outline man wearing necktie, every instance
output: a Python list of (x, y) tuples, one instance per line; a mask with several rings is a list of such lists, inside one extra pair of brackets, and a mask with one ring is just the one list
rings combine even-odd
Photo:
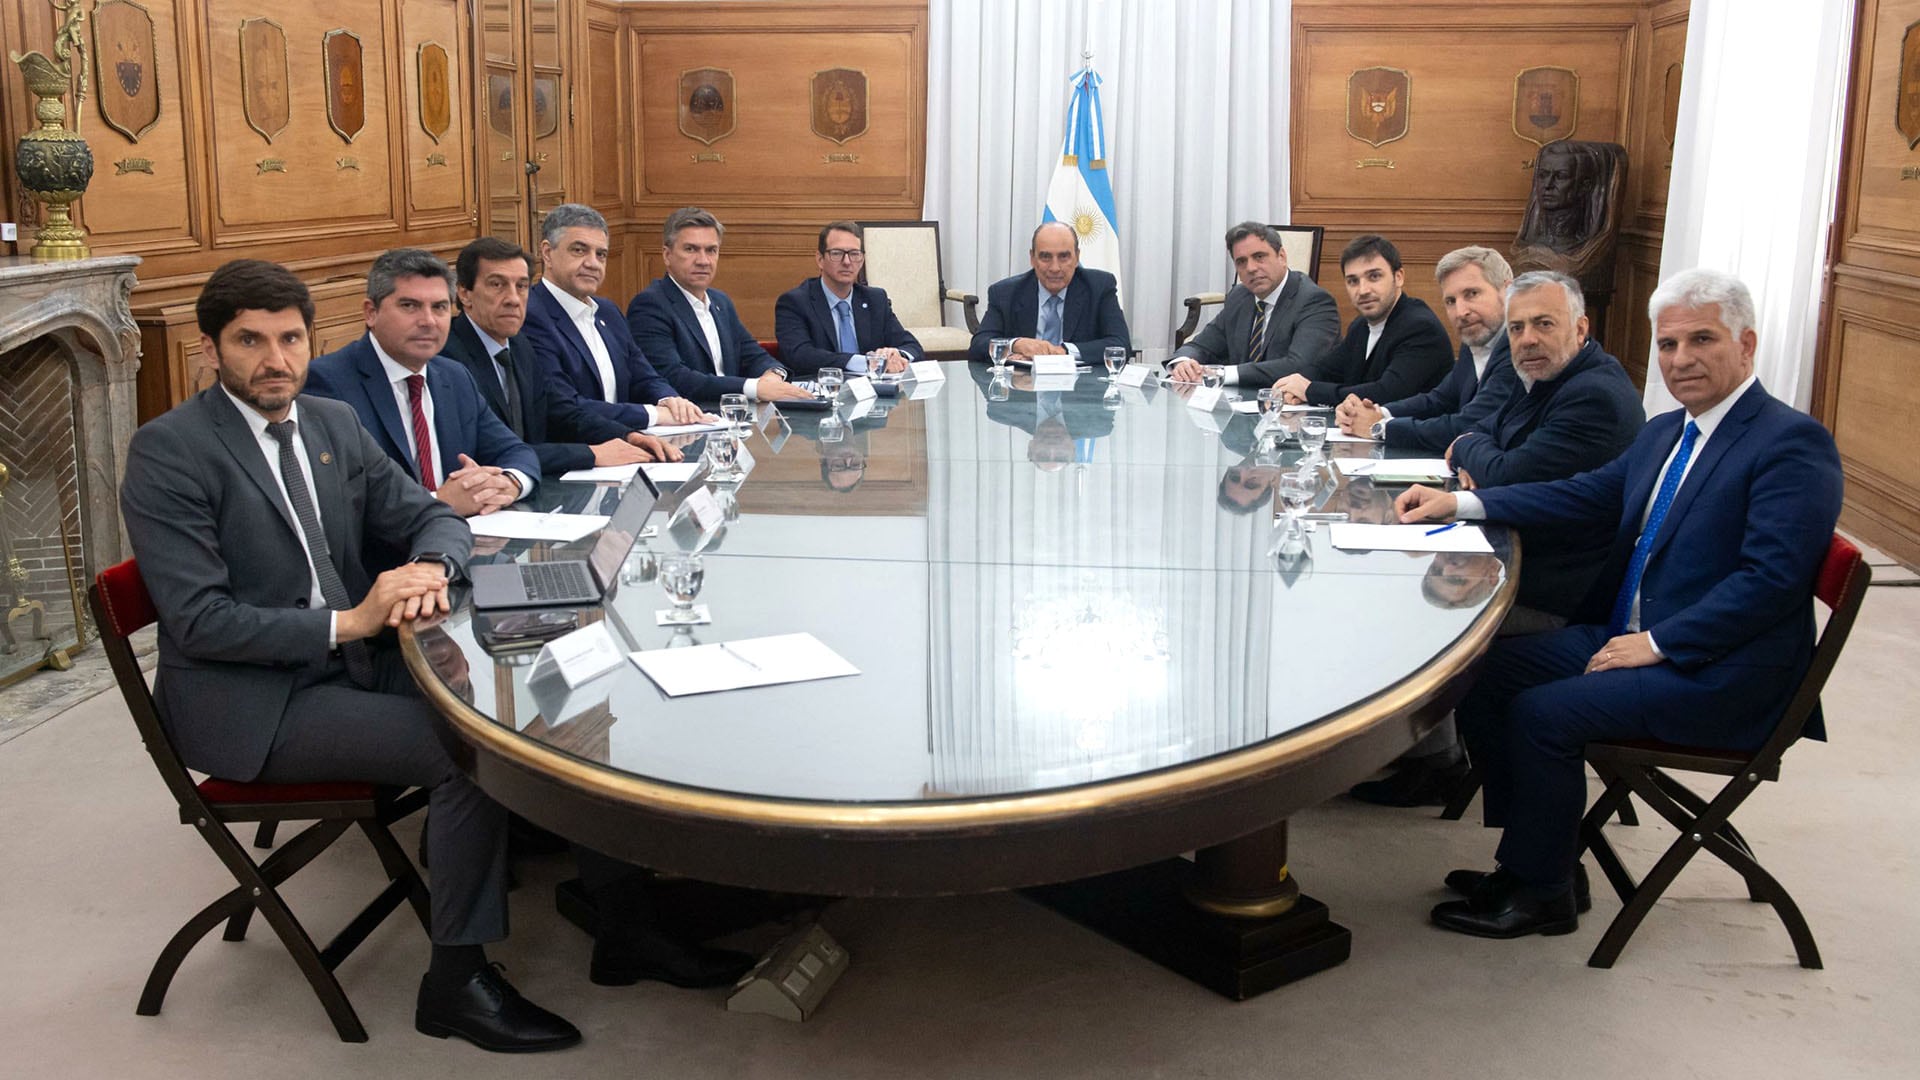
[[(1812, 655), (1812, 580), (1828, 548), (1842, 501), (1842, 474), (1833, 439), (1819, 423), (1769, 395), (1753, 374), (1755, 305), (1747, 288), (1733, 276), (1703, 268), (1675, 275), (1656, 290), (1649, 303), (1661, 376), (1683, 408), (1652, 418), (1625, 454), (1604, 467), (1566, 479), (1450, 494), (1415, 486), (1395, 503), (1403, 523), (1483, 518), (1519, 526), (1564, 525), (1610, 530), (1613, 540), (1595, 584), (1564, 630), (1495, 641), (1477, 682), (1455, 713), (1484, 783), (1486, 824), (1504, 829), (1494, 872), (1454, 871), (1446, 883), (1467, 898), (1438, 904), (1431, 917), (1442, 928), (1486, 937), (1571, 933), (1585, 898), (1577, 832), (1585, 800), (1584, 746), (1592, 740), (1650, 738), (1683, 745), (1740, 750), (1756, 748), (1772, 730)], [(1807, 731), (1823, 738), (1817, 714)]]
[(877, 352), (886, 358), (888, 372), (904, 371), (908, 363), (922, 358), (920, 343), (898, 322), (885, 291), (858, 281), (865, 262), (864, 231), (856, 221), (836, 221), (822, 228), (818, 240), (817, 265), (821, 273), (783, 294), (775, 304), (776, 336), (784, 363), (794, 374), (811, 375), (823, 367), (839, 367), (850, 373), (867, 373), (866, 353)]
[(1284, 374), (1312, 367), (1337, 341), (1341, 329), (1335, 299), (1301, 272), (1290, 270), (1279, 231), (1262, 223), (1247, 220), (1226, 233), (1226, 244), (1239, 283), (1227, 294), (1218, 315), (1173, 354), (1169, 361), (1174, 379), (1197, 383), (1204, 365), (1225, 365), (1227, 383), (1267, 386)]
[(577, 397), (563, 401), (549, 393), (546, 375), (529, 342), (521, 336), (532, 286), (532, 256), (514, 243), (485, 236), (469, 244), (456, 259), (456, 285), (461, 313), (454, 316), (442, 355), (466, 367), (495, 415), (536, 452), (543, 475), (556, 478), (575, 469), (681, 459), (681, 453), (654, 437), (582, 408)]
[[(227, 780), (294, 784), (351, 781), (432, 789), (425, 839), (430, 865), (432, 959), (416, 996), (416, 1029), (438, 1037), (457, 1035), (494, 1052), (558, 1049), (581, 1039), (573, 1025), (523, 999), (487, 959), (483, 945), (506, 937), (506, 813), (460, 773), (435, 734), (435, 712), (419, 695), (386, 629), (447, 610), (447, 585), (466, 565), (473, 537), (458, 515), (384, 452), (350, 407), (303, 395), (315, 308), (305, 285), (281, 266), (241, 259), (213, 272), (196, 304), (203, 353), (217, 365), (218, 382), (133, 433), (120, 495), (127, 533), (158, 616), (160, 660), (154, 691), (162, 720), (187, 766)], [(378, 535), (398, 542), (412, 561), (376, 575), (361, 555), (365, 538)]]
[(1069, 355), (1079, 362), (1098, 366), (1106, 347), (1130, 347), (1130, 335), (1118, 298), (1117, 282), (1113, 274), (1079, 266), (1078, 237), (1072, 227), (1060, 222), (1047, 222), (1036, 229), (1030, 242), (1030, 271), (998, 281), (988, 289), (988, 308), (970, 345), (970, 359), (987, 362), (991, 340), (999, 338), (1013, 339), (1013, 356), (1025, 359), (1049, 355)]

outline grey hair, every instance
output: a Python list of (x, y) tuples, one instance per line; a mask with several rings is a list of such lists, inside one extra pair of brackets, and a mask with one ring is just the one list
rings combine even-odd
[(678, 233), (687, 228), (709, 228), (715, 230), (717, 239), (724, 241), (724, 227), (713, 214), (699, 207), (683, 207), (671, 213), (666, 219), (663, 225), (663, 244), (669, 248), (675, 243)]
[(557, 246), (561, 235), (567, 228), (582, 227), (610, 235), (608, 223), (603, 215), (591, 207), (576, 203), (567, 203), (557, 206), (546, 214), (541, 227), (542, 239), (548, 243)]
[(366, 282), (366, 296), (377, 307), (395, 292), (398, 279), (408, 277), (440, 278), (446, 282), (450, 301), (454, 294), (455, 274), (448, 264), (428, 251), (416, 248), (399, 248), (386, 251), (376, 258), (369, 269)]
[(1435, 281), (1441, 284), (1451, 275), (1469, 265), (1477, 266), (1495, 290), (1505, 290), (1514, 277), (1513, 271), (1505, 258), (1498, 252), (1490, 248), (1478, 246), (1468, 246), (1451, 251), (1441, 257), (1436, 266)]
[(1648, 302), (1648, 318), (1656, 324), (1665, 310), (1675, 306), (1694, 309), (1717, 305), (1721, 321), (1733, 337), (1737, 338), (1756, 325), (1756, 311), (1751, 291), (1740, 279), (1729, 273), (1708, 268), (1694, 268), (1673, 275), (1654, 290)]
[(1506, 288), (1505, 297), (1509, 307), (1514, 297), (1548, 285), (1559, 285), (1564, 291), (1567, 299), (1569, 319), (1576, 321), (1585, 315), (1586, 310), (1583, 291), (1575, 278), (1559, 272), (1542, 270), (1523, 273), (1513, 279)]

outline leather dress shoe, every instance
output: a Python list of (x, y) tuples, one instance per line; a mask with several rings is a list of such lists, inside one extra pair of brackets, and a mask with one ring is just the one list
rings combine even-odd
[(1457, 759), (1444, 765), (1437, 765), (1426, 760), (1416, 759), (1400, 765), (1386, 778), (1357, 783), (1349, 791), (1351, 798), (1372, 804), (1393, 807), (1446, 806), (1455, 789), (1469, 776), (1470, 768), (1464, 759)]
[(526, 1000), (510, 985), (498, 963), (486, 964), (466, 981), (453, 989), (435, 988), (424, 975), (416, 1002), (416, 1030), (439, 1039), (457, 1035), (485, 1051), (512, 1053), (538, 1052), (571, 1047), (581, 1041), (581, 1033), (568, 1021)]
[(1443, 902), (1431, 909), (1432, 922), (1441, 928), (1478, 937), (1508, 939), (1537, 933), (1549, 936), (1572, 933), (1579, 927), (1574, 891), (1572, 886), (1546, 895), (1503, 871), (1495, 871), (1484, 878), (1468, 899)]
[(757, 958), (745, 953), (680, 942), (657, 932), (596, 937), (589, 972), (591, 982), (605, 986), (628, 986), (643, 980), (657, 980), (680, 988), (703, 988), (731, 985), (757, 964)]
[[(1472, 897), (1487, 879), (1494, 876), (1489, 872), (1466, 869), (1456, 869), (1445, 875), (1444, 882), (1448, 889), (1464, 897)], [(1578, 863), (1573, 883), (1573, 891), (1577, 913), (1586, 914), (1592, 907), (1589, 878), (1584, 863)]]

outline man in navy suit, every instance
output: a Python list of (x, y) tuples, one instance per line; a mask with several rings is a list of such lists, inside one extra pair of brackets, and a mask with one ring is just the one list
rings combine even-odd
[(825, 226), (819, 234), (817, 260), (820, 276), (807, 280), (781, 296), (775, 304), (776, 336), (784, 363), (792, 372), (811, 375), (823, 367), (839, 367), (849, 372), (867, 373), (867, 353), (877, 352), (886, 359), (886, 371), (899, 372), (922, 355), (920, 344), (899, 322), (884, 291), (858, 282), (864, 260), (864, 231), (856, 221), (836, 221)]
[(549, 212), (542, 222), (542, 281), (530, 291), (524, 333), (547, 374), (550, 395), (563, 409), (576, 403), (584, 410), (635, 430), (662, 424), (687, 424), (703, 420), (704, 412), (660, 375), (634, 340), (616, 305), (595, 295), (604, 278), (610, 243), (607, 222), (596, 210), (580, 204), (564, 204)]
[(1436, 268), (1436, 280), (1441, 288), (1445, 310), (1461, 343), (1451, 374), (1435, 389), (1381, 405), (1351, 393), (1335, 411), (1344, 433), (1382, 440), (1388, 447), (1443, 453), (1457, 437), (1497, 411), (1517, 385), (1504, 324), (1505, 291), (1513, 276), (1510, 266), (1497, 251), (1473, 245), (1444, 254)]
[(1287, 403), (1336, 406), (1350, 396), (1391, 401), (1427, 391), (1440, 384), (1450, 370), (1452, 349), (1443, 324), (1424, 302), (1405, 293), (1401, 258), (1395, 246), (1383, 236), (1362, 233), (1346, 246), (1341, 255), (1342, 274), (1349, 297), (1359, 313), (1342, 339), (1315, 364), (1277, 378), (1273, 385)]
[(685, 207), (671, 213), (662, 227), (666, 273), (632, 298), (626, 315), (634, 340), (681, 395), (694, 400), (716, 403), (722, 395), (738, 393), (753, 401), (811, 398), (810, 393), (786, 382), (786, 369), (763, 349), (741, 321), (729, 297), (710, 286), (716, 272), (724, 228), (713, 215), (697, 207)]
[(1079, 266), (1078, 236), (1068, 224), (1050, 221), (1036, 228), (1030, 242), (1031, 271), (998, 281), (988, 289), (988, 310), (972, 340), (969, 357), (982, 363), (989, 359), (989, 343), (996, 338), (1013, 338), (1013, 355), (1025, 358), (1064, 354), (1097, 367), (1106, 347), (1130, 347), (1130, 335), (1118, 298), (1117, 281), (1112, 274)]
[(384, 252), (370, 267), (363, 306), (369, 333), (354, 343), (311, 362), (306, 392), (349, 403), (383, 451), (438, 498), (466, 517), (491, 512), (528, 495), (541, 474), (538, 456), (491, 412), (469, 372), (446, 358), (434, 363), (446, 341), (452, 316), (454, 277), (445, 263), (425, 250), (404, 248)]
[(543, 475), (556, 478), (574, 469), (680, 459), (681, 453), (656, 438), (586, 411), (577, 400), (559, 402), (549, 393), (546, 374), (521, 333), (532, 283), (532, 257), (515, 243), (484, 236), (466, 246), (455, 261), (456, 281), (461, 313), (454, 317), (442, 355), (463, 365), (473, 377), (492, 412), (536, 452)]
[(1486, 824), (1504, 828), (1494, 872), (1454, 871), (1446, 884), (1467, 897), (1436, 906), (1431, 917), (1442, 928), (1487, 937), (1569, 933), (1577, 927), (1578, 826), (1586, 796), (1583, 748), (1591, 740), (1649, 738), (1693, 746), (1751, 750), (1766, 739), (1812, 656), (1812, 582), (1830, 542), (1842, 500), (1842, 472), (1833, 439), (1819, 423), (1769, 395), (1752, 373), (1756, 339), (1752, 295), (1736, 277), (1712, 270), (1691, 270), (1663, 282), (1649, 302), (1661, 376), (1682, 407), (1649, 420), (1628, 452), (1604, 467), (1563, 480), (1450, 494), (1415, 486), (1395, 503), (1403, 522), (1485, 518), (1521, 526), (1576, 524), (1613, 534), (1602, 571), (1570, 626), (1559, 631), (1497, 641), (1457, 716), (1485, 783)]

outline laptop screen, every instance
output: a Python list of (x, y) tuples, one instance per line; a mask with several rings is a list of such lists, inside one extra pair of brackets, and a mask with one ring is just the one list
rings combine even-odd
[(658, 490), (642, 470), (627, 488), (607, 524), (597, 536), (588, 558), (589, 566), (596, 583), (604, 593), (609, 589), (640, 531), (644, 527), (658, 496)]

